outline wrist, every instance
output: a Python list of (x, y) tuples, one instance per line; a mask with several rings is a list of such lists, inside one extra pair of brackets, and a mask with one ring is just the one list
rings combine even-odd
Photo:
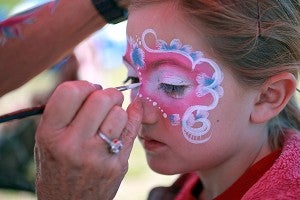
[(118, 4), (123, 1), (117, 0), (91, 0), (93, 5), (100, 15), (104, 18), (106, 22), (112, 24), (116, 24), (125, 20), (127, 20), (128, 12), (127, 13), (127, 9)]

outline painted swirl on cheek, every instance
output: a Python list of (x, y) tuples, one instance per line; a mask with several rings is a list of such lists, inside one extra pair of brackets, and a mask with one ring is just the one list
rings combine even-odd
[[(157, 38), (156, 33), (151, 29), (147, 29), (143, 33), (141, 38), (136, 37), (135, 41), (132, 37), (128, 38), (127, 52), (125, 57), (136, 70), (139, 79), (142, 85), (137, 95), (150, 103), (159, 109), (165, 119), (168, 119), (172, 126), (176, 126), (181, 125), (183, 134), (186, 140), (192, 143), (197, 144), (207, 142), (211, 137), (210, 129), (211, 124), (208, 118), (210, 110), (214, 109), (217, 105), (219, 100), (223, 95), (223, 89), (221, 86), (223, 79), (223, 74), (217, 64), (212, 60), (204, 57), (203, 53), (199, 51), (193, 51), (190, 45), (182, 45), (179, 39), (174, 39), (168, 44), (164, 41)], [(155, 44), (150, 47), (146, 41), (146, 37), (150, 37), (154, 38)]]

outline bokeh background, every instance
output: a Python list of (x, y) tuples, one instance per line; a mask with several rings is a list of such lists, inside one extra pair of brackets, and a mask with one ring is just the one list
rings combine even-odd
[[(0, 98), (0, 114), (2, 114), (26, 107), (44, 104), (55, 87), (63, 81), (74, 80), (87, 80), (94, 83), (101, 84), (104, 88), (122, 85), (127, 75), (126, 69), (122, 62), (122, 56), (125, 51), (126, 40), (126, 36), (125, 32), (126, 22), (116, 25), (108, 25), (101, 30), (94, 33), (75, 48), (73, 54), (69, 56), (50, 69), (45, 71), (21, 87)], [(35, 200), (34, 185), (35, 171), (33, 157), (34, 135), (36, 126), (40, 117), (31, 117), (29, 118), (4, 124), (0, 124), (0, 200)], [(155, 173), (148, 168), (142, 148), (138, 141), (136, 141), (129, 162), (129, 170), (115, 198), (117, 200), (125, 199), (136, 200), (146, 199), (148, 193), (151, 188), (162, 185), (170, 185), (177, 176), (165, 176)], [(25, 9), (47, 2), (47, 0), (0, 0), (0, 21), (15, 13), (19, 12)], [(129, 92), (125, 92), (126, 100), (125, 98), (124, 109), (128, 106)], [(300, 94), (297, 97), (300, 102)]]
[[(116, 25), (108, 25), (99, 31), (94, 33), (75, 48), (73, 54), (69, 56), (50, 69), (45, 71), (21, 87), (0, 98), (0, 115), (8, 112), (27, 107), (44, 104), (49, 96), (58, 84), (64, 81), (73, 80), (87, 80), (93, 83), (101, 84), (104, 88), (122, 85), (127, 76), (127, 72), (125, 67), (122, 62), (122, 56), (125, 51), (126, 39), (126, 22)], [(30, 117), (25, 119), (2, 124), (0, 124), (0, 200), (32, 200), (36, 199), (34, 188), (35, 168), (33, 158), (34, 134), (39, 117)], [(156, 186), (171, 184), (177, 176), (165, 176), (155, 173), (149, 169), (146, 163), (145, 156), (140, 143), (136, 140), (129, 162), (129, 170), (115, 198), (117, 200), (125, 199), (136, 200), (146, 199), (148, 193), (150, 189)], [(0, 0), (0, 21), (8, 17), (25, 9), (47, 2), (47, 0)], [(126, 108), (129, 102), (129, 92), (125, 92), (126, 99), (123, 107)]]

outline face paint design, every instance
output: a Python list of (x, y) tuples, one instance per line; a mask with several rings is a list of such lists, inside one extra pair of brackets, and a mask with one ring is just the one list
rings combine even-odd
[(141, 38), (137, 37), (136, 38), (128, 37), (128, 42), (126, 54), (124, 60), (129, 69), (130, 74), (133, 68), (142, 84), (136, 96), (144, 99), (161, 111), (163, 117), (168, 120), (172, 126), (177, 126), (181, 125), (183, 134), (187, 141), (196, 144), (207, 142), (211, 137), (210, 130), (211, 124), (208, 118), (209, 114), (208, 112), (216, 107), (223, 94), (223, 89), (220, 85), (223, 79), (223, 74), (217, 64), (212, 60), (204, 57), (203, 53), (199, 51), (193, 51), (190, 45), (182, 45), (179, 39), (174, 39), (169, 43), (159, 39), (153, 29), (146, 29), (143, 33)]

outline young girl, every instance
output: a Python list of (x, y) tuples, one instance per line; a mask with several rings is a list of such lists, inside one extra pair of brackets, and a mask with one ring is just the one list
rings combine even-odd
[[(298, 1), (251, 0), (245, 1), (228, 0), (224, 1), (197, 0), (189, 1), (178, 0), (172, 1), (141, 0), (132, 0), (127, 28), (128, 44), (124, 59), (129, 71), (128, 78), (141, 83), (140, 87), (132, 91), (132, 103), (126, 112), (121, 110), (122, 95), (113, 89), (97, 90), (85, 83), (67, 83), (58, 88), (49, 102), (37, 133), (38, 155), (38, 173), (37, 186), (39, 197), (101, 199), (112, 199), (127, 169), (127, 161), (134, 138), (139, 130), (138, 136), (145, 150), (149, 166), (156, 172), (164, 174), (182, 174), (170, 188), (157, 188), (151, 191), (149, 199), (277, 199), (299, 199), (300, 173), (299, 143), (300, 117), (295, 97), (300, 57), (300, 34), (299, 30), (300, 6)], [(117, 154), (111, 154), (104, 149), (106, 142), (97, 137), (99, 132), (105, 134), (110, 138), (121, 138), (125, 147)], [(62, 103), (64, 99), (69, 99), (68, 106)], [(60, 188), (54, 185), (60, 180)]]

